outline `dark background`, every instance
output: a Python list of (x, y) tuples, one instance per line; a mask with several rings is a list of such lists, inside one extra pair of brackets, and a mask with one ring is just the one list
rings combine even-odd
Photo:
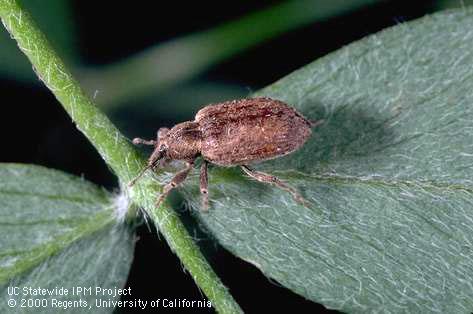
[[(259, 45), (225, 61), (205, 72), (168, 90), (107, 111), (112, 120), (130, 138), (137, 136), (152, 137), (160, 126), (171, 126), (184, 118), (192, 119), (196, 108), (208, 102), (224, 99), (244, 97), (316, 59), (349, 43), (390, 26), (407, 21), (444, 8), (462, 5), (460, 1), (419, 1), (383, 1), (340, 15), (331, 17), (291, 31)], [(152, 1), (142, 1), (135, 5), (116, 2), (71, 0), (70, 21), (74, 26), (74, 42), (76, 59), (84, 66), (91, 68), (119, 61), (158, 43), (218, 25), (223, 22), (237, 19), (245, 14), (279, 3), (275, 1), (226, 1), (215, 3), (196, 1), (173, 1), (158, 5)], [(2, 108), (0, 118), (2, 139), (1, 162), (33, 163), (73, 173), (112, 190), (117, 189), (117, 181), (95, 150), (74, 126), (68, 116), (49, 91), (34, 77), (18, 77), (0, 72), (0, 87)], [(301, 313), (330, 312), (322, 306), (306, 300), (263, 275), (258, 269), (234, 256), (197, 230), (196, 234), (209, 261), (237, 301), (246, 312), (275, 311), (287, 308)], [(135, 257), (127, 283), (132, 290), (131, 299), (153, 300), (158, 298), (200, 300), (205, 298), (165, 242), (152, 227), (141, 225), (138, 229)], [(163, 104), (171, 105), (172, 110), (163, 115), (139, 108), (144, 103), (159, 106)], [(192, 226), (192, 218), (183, 210), (181, 213)], [(187, 312), (213, 312), (213, 310), (194, 309)], [(203, 101), (190, 107), (188, 102)], [(185, 312), (182, 308), (170, 312)]]

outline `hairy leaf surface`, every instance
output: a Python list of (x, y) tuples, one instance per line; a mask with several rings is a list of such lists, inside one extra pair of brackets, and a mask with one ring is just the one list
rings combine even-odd
[[(95, 300), (119, 300), (120, 296), (96, 295), (96, 287), (106, 289), (123, 288), (126, 280), (133, 255), (134, 242), (130, 228), (123, 223), (117, 223), (114, 211), (118, 203), (109, 193), (82, 179), (40, 166), (13, 164), (0, 164), (0, 292), (1, 296), (0, 313), (50, 313), (52, 308), (61, 309), (71, 313), (112, 313), (113, 307), (96, 307)], [(46, 306), (33, 307), (26, 302), (22, 308), (22, 299), (47, 299)], [(89, 294), (73, 295), (73, 287), (83, 287), (92, 289)], [(53, 292), (44, 295), (35, 295), (30, 289), (46, 288)], [(81, 300), (87, 302), (64, 308), (60, 302)], [(69, 290), (67, 295), (62, 295), (53, 289), (57, 287)], [(13, 290), (7, 290), (16, 287), (18, 295), (10, 295)], [(16, 305), (12, 307), (9, 299), (15, 300)]]
[[(236, 255), (256, 265), (261, 271), (302, 296), (331, 308), (353, 313), (379, 312), (468, 313), (473, 311), (473, 33), (473, 11), (464, 9), (436, 14), (410, 23), (404, 23), (356, 42), (299, 70), (258, 93), (285, 101), (298, 109), (311, 120), (324, 120), (304, 147), (291, 155), (254, 166), (276, 175), (298, 189), (313, 205), (309, 208), (299, 206), (286, 192), (244, 177), (240, 170), (213, 169), (210, 174), (210, 212), (198, 214), (199, 220), (220, 243)], [(192, 207), (199, 208), (198, 179), (194, 176), (194, 183), (186, 185), (185, 190)]]

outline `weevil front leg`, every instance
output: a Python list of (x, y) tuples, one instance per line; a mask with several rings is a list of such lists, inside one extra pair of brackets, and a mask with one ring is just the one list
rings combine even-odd
[(170, 192), (172, 190), (177, 187), (182, 183), (184, 182), (187, 177), (187, 176), (192, 169), (195, 161), (191, 161), (186, 164), (186, 168), (178, 172), (169, 183), (164, 186), (162, 194), (161, 194), (156, 203), (157, 208)]
[(289, 192), (296, 201), (304, 206), (308, 207), (310, 203), (306, 200), (293, 188), (282, 181), (276, 177), (272, 175), (266, 174), (266, 173), (254, 170), (243, 164), (241, 167), (246, 174), (260, 182), (272, 184), (276, 186), (285, 191)]
[[(158, 149), (156, 147), (151, 156), (148, 160), (147, 166), (142, 169), (139, 174), (128, 183), (128, 186), (133, 186), (136, 182), (139, 179), (143, 176), (145, 172), (149, 169), (155, 170), (157, 166), (161, 163), (161, 160), (160, 160), (163, 156), (163, 151), (162, 151)], [(147, 145), (153, 145), (159, 141), (149, 141), (138, 138), (134, 138), (136, 139), (133, 139), (133, 144), (137, 145), (143, 143)]]
[(202, 201), (202, 210), (207, 212), (208, 208), (208, 162), (205, 160), (203, 160), (201, 165), (200, 174), (200, 189)]

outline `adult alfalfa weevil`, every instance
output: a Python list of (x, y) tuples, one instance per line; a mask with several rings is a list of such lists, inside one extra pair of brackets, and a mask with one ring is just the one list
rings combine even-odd
[(300, 203), (306, 204), (305, 200), (297, 191), (274, 176), (251, 169), (248, 164), (255, 163), (289, 154), (302, 146), (311, 135), (311, 129), (315, 124), (308, 120), (295, 110), (281, 101), (268, 98), (249, 98), (209, 105), (198, 111), (194, 121), (189, 121), (178, 124), (171, 128), (160, 128), (156, 140), (144, 140), (140, 138), (135, 138), (132, 143), (151, 145), (155, 147), (146, 167), (142, 171), (129, 185), (133, 185), (144, 173), (148, 169), (154, 169), (162, 162), (167, 162), (173, 160), (180, 160), (186, 162), (186, 167), (175, 175), (171, 182), (165, 185), (162, 193), (157, 202), (158, 206), (170, 192), (184, 181), (191, 170), (197, 157), (203, 157), (200, 172), (200, 189), (202, 197), (202, 205), (205, 210), (208, 206), (208, 184), (207, 167), (209, 162), (223, 167), (240, 166), (245, 173), (258, 181), (272, 184), (292, 194), (293, 198)]

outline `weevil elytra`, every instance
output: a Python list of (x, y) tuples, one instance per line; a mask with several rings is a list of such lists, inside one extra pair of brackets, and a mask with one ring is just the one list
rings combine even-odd
[(294, 189), (274, 176), (252, 169), (247, 165), (286, 155), (300, 148), (311, 135), (311, 129), (316, 123), (311, 122), (294, 109), (283, 102), (269, 98), (249, 98), (208, 105), (197, 112), (194, 121), (189, 121), (178, 124), (171, 128), (159, 128), (156, 140), (144, 140), (136, 137), (132, 143), (137, 144), (153, 145), (155, 149), (149, 159), (147, 165), (137, 177), (129, 183), (130, 187), (149, 169), (155, 169), (160, 163), (175, 160), (180, 160), (186, 162), (186, 167), (175, 175), (171, 182), (165, 185), (162, 193), (156, 202), (158, 206), (163, 201), (170, 191), (184, 182), (187, 176), (192, 169), (195, 161), (200, 155), (203, 159), (200, 171), (200, 189), (202, 197), (202, 207), (207, 210), (208, 204), (208, 182), (207, 169), (208, 163), (226, 167), (240, 166), (245, 173), (258, 181), (272, 184), (292, 194), (293, 198), (300, 203), (306, 205), (307, 201)]

